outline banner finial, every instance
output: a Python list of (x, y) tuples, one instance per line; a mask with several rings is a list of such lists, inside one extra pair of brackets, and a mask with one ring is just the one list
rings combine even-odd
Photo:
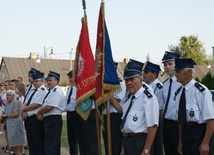
[(82, 0), (83, 9), (85, 10), (86, 8), (86, 4), (85, 0)]

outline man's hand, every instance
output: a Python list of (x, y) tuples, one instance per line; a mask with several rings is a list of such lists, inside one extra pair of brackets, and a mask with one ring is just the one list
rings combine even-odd
[(209, 155), (209, 144), (205, 142), (202, 142), (199, 148), (200, 154), (201, 155)]
[(38, 120), (41, 121), (45, 118), (44, 117), (42, 114), (38, 114), (36, 115)]
[(27, 119), (27, 113), (24, 111), (22, 111), (21, 116), (22, 114), (22, 119), (25, 120)]
[(5, 118), (7, 117), (7, 114), (1, 114), (3, 115), (0, 117)]
[(177, 149), (177, 150), (180, 155), (184, 154), (182, 152), (182, 143), (179, 143)]
[(123, 145), (121, 151), (120, 155), (124, 155), (124, 150)]

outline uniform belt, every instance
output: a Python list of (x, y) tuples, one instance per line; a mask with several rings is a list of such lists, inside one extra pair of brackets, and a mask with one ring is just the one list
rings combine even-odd
[(138, 136), (144, 136), (148, 133), (144, 133), (143, 132), (139, 133), (123, 133), (124, 138), (125, 137)]
[(190, 126), (193, 125), (191, 126), (196, 125), (200, 125), (196, 122), (187, 122), (185, 124)]
[(163, 119), (163, 121), (171, 123), (175, 123), (176, 122), (177, 124), (177, 121), (168, 119), (164, 118), (166, 119)]

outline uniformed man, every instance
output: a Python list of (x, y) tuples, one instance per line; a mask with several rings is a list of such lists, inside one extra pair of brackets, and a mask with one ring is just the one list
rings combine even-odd
[[(151, 62), (147, 61), (144, 65), (143, 74), (143, 79), (148, 85), (152, 87), (153, 91), (156, 96), (158, 100), (158, 101), (162, 100), (162, 93), (163, 88), (162, 84), (158, 78), (159, 72), (161, 71), (160, 66)], [(159, 124), (154, 141), (154, 154), (157, 155), (163, 155), (163, 144), (162, 127), (163, 123), (162, 122), (162, 112), (163, 106), (161, 103), (163, 102), (159, 102)]]
[(195, 62), (190, 58), (181, 59), (175, 59), (175, 69), (176, 73), (177, 81), (181, 83), (182, 85), (178, 90), (174, 97), (175, 101), (179, 104), (178, 110), (178, 117), (177, 117), (179, 124), (180, 128), (180, 139), (178, 149), (180, 154), (187, 155), (209, 155), (209, 145), (210, 139), (214, 130), (214, 106), (212, 102), (212, 96), (210, 92), (207, 87), (198, 82), (193, 79), (194, 75), (194, 68)]
[(43, 120), (44, 131), (45, 133), (44, 139), (45, 151), (45, 155), (59, 155), (60, 153), (60, 140), (62, 128), (62, 113), (65, 109), (65, 99), (64, 94), (60, 87), (58, 86), (60, 78), (60, 74), (56, 73), (57, 72), (50, 71), (47, 77), (47, 82), (49, 90), (48, 94), (45, 97), (43, 101), (43, 105), (41, 109), (37, 112), (37, 117), (39, 120)]
[(27, 137), (28, 144), (29, 148), (29, 154), (32, 155), (44, 155), (44, 130), (42, 122), (37, 119), (36, 115), (39, 109), (41, 109), (43, 102), (44, 98), (48, 92), (48, 90), (44, 87), (43, 82), (44, 73), (42, 73), (38, 71), (36, 71), (32, 76), (34, 85), (33, 89), (31, 89), (33, 92), (28, 99), (27, 103), (24, 104), (22, 110), (22, 116), (24, 120), (25, 118), (25, 126)]
[(175, 63), (175, 59), (179, 57), (179, 55), (174, 53), (168, 52), (166, 51), (162, 59), (162, 62), (164, 66), (164, 69), (165, 73), (170, 77), (164, 82), (163, 83), (163, 97), (160, 101), (164, 106), (162, 117), (163, 117), (163, 139), (165, 155), (179, 155), (177, 148), (179, 141), (179, 136), (178, 123), (176, 119), (177, 109), (176, 110), (176, 105), (174, 104), (174, 100), (172, 96), (175, 92), (181, 85), (176, 79), (174, 69)]
[[(36, 72), (40, 72), (34, 68), (31, 68), (28, 72), (28, 77), (29, 85), (27, 85), (27, 88), (23, 103), (24, 104), (26, 104), (28, 101), (32, 93), (34, 92), (35, 88), (33, 84), (33, 76)], [(23, 147), (26, 149), (28, 149), (28, 145), (27, 145)], [(26, 117), (26, 116), (27, 115), (23, 116)]]
[(40, 72), (39, 71), (33, 68), (31, 68), (28, 72), (28, 80), (30, 84), (28, 85), (25, 96), (23, 103), (23, 104), (28, 102), (28, 100), (32, 93), (34, 92), (35, 88), (33, 84), (33, 76), (36, 72)]
[(142, 87), (142, 70), (143, 64), (135, 60), (130, 59), (125, 69), (124, 73), (124, 77), (127, 91), (129, 94), (124, 97), (121, 102), (123, 111), (123, 119), (120, 126), (124, 137), (121, 155), (140, 155), (153, 154), (152, 148), (153, 140), (154, 140), (158, 124), (159, 108), (157, 98), (151, 91), (151, 93), (146, 89)]
[[(111, 143), (111, 150), (112, 150), (111, 154), (114, 155), (120, 155), (122, 144), (122, 140), (123, 136), (120, 130), (121, 119), (122, 115), (122, 107), (120, 106), (120, 102), (123, 97), (125, 96), (126, 90), (125, 83), (120, 79), (119, 78), (121, 89), (121, 91), (113, 96), (109, 101), (109, 108), (108, 110), (106, 105), (106, 108), (102, 111), (104, 122), (103, 121), (104, 128), (102, 133), (103, 135), (104, 143), (105, 147), (105, 151), (106, 155), (108, 155), (108, 134), (107, 129), (108, 131), (107, 118), (107, 113), (110, 113), (110, 117)], [(116, 62), (114, 63), (116, 68), (117, 69), (118, 62), (117, 64)]]
[[(71, 85), (70, 86), (67, 91), (66, 96), (65, 104), (66, 106), (67, 116), (66, 114), (67, 122), (67, 128), (68, 138), (69, 150), (71, 155), (78, 155), (78, 139), (80, 127), (80, 118), (76, 111), (76, 87), (75, 87)], [(70, 84), (72, 83), (72, 79), (73, 71), (71, 71), (67, 74), (68, 76), (68, 77)]]
[(80, 144), (80, 155), (98, 155), (98, 149), (97, 132), (96, 125), (95, 108), (95, 96), (93, 95), (87, 99), (87, 102), (91, 102), (92, 108), (91, 106), (91, 111), (89, 115), (87, 120), (85, 120), (81, 118), (81, 127)]

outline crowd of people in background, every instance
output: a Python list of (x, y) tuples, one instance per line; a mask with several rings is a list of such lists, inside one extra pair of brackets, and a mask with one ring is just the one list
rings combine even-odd
[[(119, 79), (121, 88), (121, 91), (115, 94), (109, 100), (110, 104), (107, 109), (106, 103), (99, 107), (99, 113), (101, 110), (101, 126), (105, 149), (105, 154), (108, 155), (110, 149), (112, 155), (197, 155), (214, 155), (214, 146), (212, 137), (214, 130), (214, 105), (211, 94), (207, 87), (194, 80), (194, 68), (195, 62), (190, 58), (179, 58), (179, 55), (171, 52), (165, 52), (162, 61), (164, 67), (164, 71), (169, 77), (162, 83), (158, 78), (161, 69), (159, 65), (148, 61), (144, 63), (130, 59), (124, 70), (124, 79)], [(76, 111), (76, 98), (77, 88), (72, 83), (73, 71), (69, 71), (67, 74), (70, 85), (65, 95), (59, 86), (60, 74), (51, 70), (45, 78), (41, 71), (31, 68), (28, 73), (28, 85), (23, 84), (22, 76), (16, 79), (0, 82), (0, 97), (3, 121), (1, 122), (0, 135), (4, 132), (3, 122), (6, 127), (8, 135), (8, 147), (12, 147), (14, 155), (24, 155), (24, 146), (28, 145), (30, 155), (60, 155), (60, 140), (63, 122), (61, 113), (66, 112), (67, 129), (69, 149), (70, 155), (99, 155), (95, 113), (96, 113), (95, 98), (93, 94), (88, 100), (91, 105), (91, 111), (87, 120), (82, 119)], [(107, 126), (107, 113), (110, 113), (110, 128)], [(108, 143), (108, 130), (110, 130), (111, 136), (111, 143)], [(115, 69), (117, 69), (117, 63), (115, 63)], [(27, 141), (25, 139), (26, 135)]]

